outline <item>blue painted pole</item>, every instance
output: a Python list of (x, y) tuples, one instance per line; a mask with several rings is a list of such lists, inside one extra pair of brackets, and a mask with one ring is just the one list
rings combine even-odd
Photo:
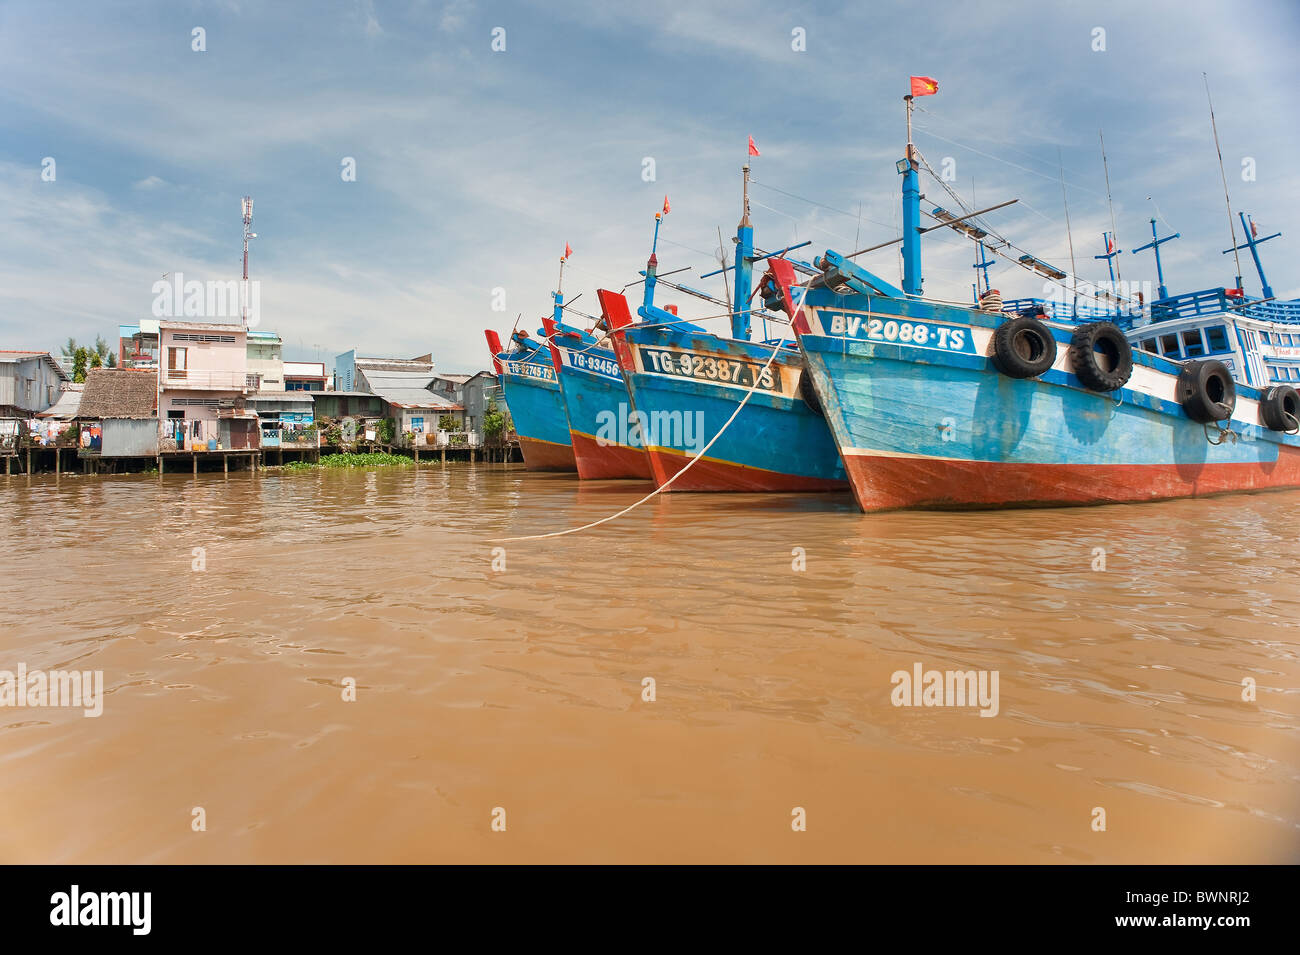
[(648, 260), (646, 270), (646, 277), (644, 285), (643, 306), (646, 310), (653, 306), (655, 285), (657, 280), (657, 239), (662, 218), (662, 214), (656, 213), (654, 237), (652, 245), (652, 251)]
[(1111, 250), (1112, 238), (1111, 233), (1103, 232), (1103, 238), (1104, 248), (1108, 251), (1103, 255), (1094, 256), (1094, 259), (1103, 259), (1107, 261), (1111, 286), (1110, 293), (1113, 299), (1116, 299), (1115, 314), (1118, 318), (1120, 312), (1116, 287), (1115, 271), (1113, 259), (1123, 251), (1117, 248)]
[(1272, 298), (1274, 294), (1266, 279), (1265, 274), (1257, 248), (1260, 240), (1256, 240), (1253, 234), (1253, 221), (1249, 225), (1244, 214), (1239, 212), (1245, 233), (1245, 237), (1261, 282), (1263, 298)]
[(918, 165), (913, 156), (911, 125), (913, 100), (910, 94), (904, 97), (906, 103), (908, 132), (906, 158), (899, 164), (903, 179), (903, 228), (902, 249), (904, 273), (903, 289), (906, 294), (920, 295), (922, 291), (920, 234), (920, 198)]
[(1164, 238), (1157, 237), (1156, 222), (1154, 216), (1150, 221), (1153, 237), (1152, 242), (1131, 250), (1135, 253), (1150, 249), (1154, 249), (1158, 279), (1158, 299), (1164, 299), (1168, 297), (1168, 291), (1164, 281), (1160, 251), (1160, 244), (1180, 237), (1180, 232)]
[[(990, 287), (988, 275), (988, 270), (993, 263), (993, 260), (987, 260), (985, 253), (985, 246), (981, 240), (977, 244), (978, 257), (973, 267), (978, 270), (982, 270), (983, 280), (983, 290), (988, 291)], [(977, 274), (976, 293), (976, 302), (978, 305), (978, 297), (980, 293), (980, 286), (978, 280), (979, 276)]]
[(735, 253), (735, 282), (734, 299), (731, 320), (731, 335), (734, 340), (751, 340), (750, 297), (752, 292), (753, 254), (753, 231), (749, 216), (748, 187), (750, 168), (747, 163), (743, 168), (743, 206), (742, 217), (737, 228), (737, 241)]
[(557, 323), (561, 323), (563, 319), (563, 303), (564, 301), (562, 289), (565, 258), (561, 256), (560, 265), (558, 289), (554, 295), (553, 320)]

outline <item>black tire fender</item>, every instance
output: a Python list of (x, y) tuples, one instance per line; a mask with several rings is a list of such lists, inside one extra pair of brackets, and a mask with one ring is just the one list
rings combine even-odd
[(1133, 365), (1132, 349), (1121, 329), (1112, 322), (1103, 321), (1081, 325), (1075, 330), (1071, 344), (1071, 361), (1076, 377), (1090, 390), (1101, 392), (1115, 391), (1127, 383), (1132, 375)]
[(1265, 389), (1259, 402), (1261, 423), (1268, 429), (1281, 432), (1295, 432), (1300, 429), (1300, 394), (1292, 387), (1285, 385), (1277, 385)]
[(1001, 373), (1011, 378), (1024, 379), (1040, 376), (1053, 366), (1057, 356), (1057, 344), (1049, 327), (1033, 315), (1018, 315), (1008, 319), (997, 326), (994, 333), (992, 362)]
[(1223, 362), (1215, 359), (1185, 362), (1179, 376), (1176, 387), (1176, 397), (1188, 416), (1197, 422), (1208, 423), (1230, 419), (1235, 408), (1237, 395), (1234, 381), (1228, 368)]

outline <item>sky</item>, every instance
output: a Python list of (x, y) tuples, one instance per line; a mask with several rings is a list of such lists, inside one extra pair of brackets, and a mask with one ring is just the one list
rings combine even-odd
[[(0, 3), (0, 348), (58, 349), (69, 336), (85, 342), (152, 315), (155, 282), (167, 273), (210, 282), (240, 277), (240, 197), (255, 198), (249, 275), (260, 283), (259, 328), (281, 334), (287, 359), (327, 361), (340, 352), (409, 357), (430, 352), (443, 372), (487, 368), (483, 328), (536, 327), (556, 286), (560, 254), (572, 246), (563, 288), (578, 309), (597, 312), (595, 289), (635, 282), (649, 252), (656, 210), (670, 197), (659, 246), (660, 272), (691, 266), (683, 281), (721, 296), (722, 278), (697, 279), (716, 266), (720, 229), (727, 251), (741, 211), (741, 170), (753, 135), (751, 211), (757, 245), (768, 250), (812, 239), (802, 254), (859, 249), (900, 235), (900, 178), (893, 167), (907, 143), (902, 97), (912, 74), (938, 79), (939, 94), (916, 101), (915, 141), (923, 156), (973, 208), (1020, 199), (983, 220), (1017, 245), (1069, 272), (1071, 238), (1079, 277), (1105, 280), (1101, 233), (1115, 223), (1123, 279), (1156, 284), (1153, 255), (1128, 251), (1150, 239), (1150, 220), (1182, 237), (1161, 247), (1171, 292), (1233, 284), (1231, 238), (1202, 72), (1211, 86), (1232, 209), (1254, 215), (1262, 235), (1283, 232), (1260, 249), (1275, 294), (1300, 298), (1300, 108), (1300, 3), (1295, 0), (956, 3), (598, 2), (499, 3), (407, 0)], [(927, 295), (969, 302), (974, 246), (948, 230), (928, 235), (922, 249)], [(1042, 280), (1003, 260), (990, 273), (1004, 297), (1044, 294)], [(899, 254), (893, 247), (858, 260), (885, 279), (900, 282)], [(716, 316), (718, 307), (672, 293), (685, 316)], [(936, 182), (924, 182), (927, 204), (954, 205)], [(1259, 280), (1243, 252), (1246, 291), (1259, 294)], [(1104, 132), (1111, 193), (1109, 204), (1098, 133)]]

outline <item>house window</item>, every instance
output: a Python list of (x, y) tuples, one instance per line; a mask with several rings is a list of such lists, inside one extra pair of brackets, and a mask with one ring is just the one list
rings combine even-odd
[(1177, 335), (1173, 334), (1161, 335), (1160, 342), (1162, 354), (1169, 355), (1177, 355), (1179, 351)]
[(423, 416), (411, 417), (411, 430), (416, 433), (424, 433), (424, 420)]
[(1149, 353), (1156, 354), (1158, 353), (1156, 339), (1147, 339), (1142, 341), (1141, 346), (1142, 350), (1146, 351)]
[(1189, 329), (1182, 332), (1182, 338), (1187, 357), (1195, 357), (1203, 355), (1205, 351), (1200, 331), (1199, 329)]
[(168, 347), (168, 377), (183, 379), (186, 377), (186, 348), (180, 347)]
[(34, 382), (34, 379), (29, 378), (25, 380), (24, 390), (25, 396), (25, 401), (30, 404), (32, 396), (32, 390)]
[(1225, 327), (1221, 325), (1208, 326), (1206, 330), (1209, 348), (1210, 352), (1224, 352), (1229, 350)]

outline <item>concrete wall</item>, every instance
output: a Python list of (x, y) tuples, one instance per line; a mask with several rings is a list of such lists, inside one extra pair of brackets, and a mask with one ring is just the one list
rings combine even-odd
[[(207, 330), (183, 327), (174, 329), (165, 326), (161, 329), (159, 361), (164, 388), (179, 387), (217, 391), (243, 390), (246, 386), (247, 368), (247, 343), (245, 330), (239, 326), (216, 326)], [(186, 374), (170, 383), (171, 375), (169, 367), (171, 348), (186, 348)], [(229, 342), (195, 342), (182, 337), (203, 334), (223, 335), (234, 339)]]
[(282, 343), (277, 339), (250, 336), (247, 343), (247, 374), (260, 376), (259, 392), (281, 392), (285, 390), (285, 364), (282, 360)]

